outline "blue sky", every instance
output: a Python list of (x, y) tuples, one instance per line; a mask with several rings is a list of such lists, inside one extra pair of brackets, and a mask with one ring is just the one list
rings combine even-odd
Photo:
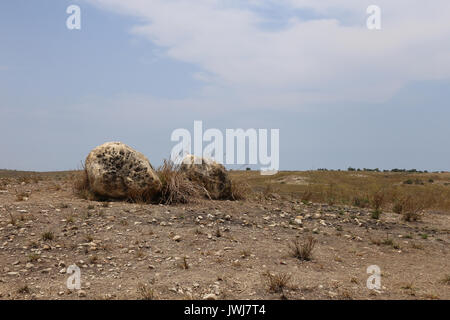
[[(193, 131), (193, 120), (202, 120), (205, 128), (253, 128), (280, 129), (280, 167), (285, 170), (327, 168), (367, 167), (392, 168), (396, 167), (435, 170), (450, 170), (449, 126), (450, 112), (450, 5), (445, 1), (436, 1), (422, 9), (420, 1), (378, 1), (382, 10), (382, 31), (369, 31), (365, 26), (367, 1), (343, 0), (338, 7), (334, 1), (284, 0), (277, 1), (165, 0), (144, 1), (92, 0), (79, 1), (49, 0), (30, 1), (19, 0), (0, 2), (0, 168), (28, 170), (61, 170), (77, 168), (92, 148), (107, 141), (122, 141), (146, 154), (155, 167), (169, 156), (174, 143), (170, 141), (170, 133), (179, 127)], [(66, 9), (71, 3), (81, 6), (82, 30), (68, 30)]]

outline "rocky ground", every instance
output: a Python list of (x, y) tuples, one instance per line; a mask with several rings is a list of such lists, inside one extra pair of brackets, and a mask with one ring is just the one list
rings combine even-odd
[[(24, 182), (11, 178), (0, 186), (0, 299), (450, 299), (450, 273), (449, 244), (450, 214), (441, 212), (428, 212), (420, 222), (403, 222), (398, 214), (384, 212), (379, 221), (371, 218), (371, 212), (367, 209), (307, 203), (276, 197), (270, 200), (258, 201), (206, 201), (196, 204), (172, 206), (135, 204), (120, 202), (97, 202), (78, 199), (73, 195), (71, 183), (65, 179)], [(303, 244), (311, 235), (317, 242), (310, 261), (303, 261), (293, 256), (289, 247), (296, 240)], [(377, 265), (381, 270), (381, 291), (370, 290), (365, 286), (368, 278), (367, 267)], [(67, 269), (71, 264), (81, 268), (81, 290), (68, 290), (67, 285)]]

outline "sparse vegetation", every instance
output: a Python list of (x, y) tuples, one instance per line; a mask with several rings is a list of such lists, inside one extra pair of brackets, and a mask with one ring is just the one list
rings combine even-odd
[(15, 216), (10, 212), (8, 212), (10, 219), (10, 221), (9, 221), (11, 225), (16, 226), (17, 220)]
[(42, 238), (43, 241), (50, 241), (54, 239), (54, 233), (52, 231), (48, 231), (43, 233), (41, 238)]
[(415, 243), (417, 242), (411, 242), (410, 245), (410, 247), (414, 249), (423, 250), (423, 246), (420, 246), (422, 245)]
[(372, 196), (371, 203), (373, 208), (376, 212), (380, 212), (381, 209), (385, 199), (385, 194), (383, 190), (377, 190)]
[(240, 179), (232, 179), (231, 182), (231, 196), (232, 200), (244, 200), (250, 198), (253, 194), (253, 192), (250, 186), (247, 182), (239, 180)]
[(305, 204), (309, 203), (311, 201), (313, 194), (311, 190), (308, 189), (304, 191), (301, 197), (301, 201)]
[(185, 173), (181, 171), (179, 166), (170, 161), (164, 160), (164, 164), (156, 171), (161, 181), (162, 185), (159, 197), (159, 202), (166, 204), (187, 203), (199, 198), (207, 193), (206, 189), (197, 184), (194, 183), (186, 177)]
[(22, 294), (30, 294), (31, 292), (30, 287), (29, 289), (28, 285), (24, 285), (20, 287), (17, 291), (17, 293)]
[(403, 206), (402, 201), (396, 200), (394, 200), (394, 202), (392, 210), (394, 213), (401, 214), (403, 211)]
[(28, 255), (28, 260), (26, 261), (30, 262), (34, 262), (37, 261), (40, 257), (40, 255), (35, 253), (32, 253)]
[(372, 212), (371, 216), (372, 218), (377, 220), (379, 219), (382, 212), (381, 209), (385, 200), (385, 194), (383, 190), (379, 190), (373, 193), (371, 200), (371, 204), (374, 211)]
[(380, 218), (381, 212), (382, 211), (376, 210), (371, 213), (371, 218), (377, 220)]
[(262, 274), (262, 275), (265, 280), (267, 288), (270, 293), (282, 293), (285, 288), (289, 287), (291, 279), (291, 275), (284, 273), (273, 274), (269, 272), (266, 272)]
[(68, 214), (70, 215), (67, 215), (66, 219), (66, 223), (69, 224), (73, 224), (75, 220), (73, 215), (72, 214)]
[(289, 246), (290, 251), (292, 256), (302, 261), (308, 261), (312, 259), (312, 254), (317, 242), (312, 236), (310, 236), (302, 243), (300, 243), (298, 239), (294, 240)]
[(408, 282), (401, 286), (402, 289), (409, 290), (413, 290), (414, 288), (414, 286), (412, 282)]
[(155, 300), (155, 294), (154, 289), (150, 287), (150, 285), (139, 283), (137, 288), (137, 292), (141, 300)]
[(428, 206), (426, 202), (423, 199), (415, 198), (411, 196), (408, 196), (403, 199), (401, 206), (401, 210), (400, 213), (402, 214), (403, 220), (408, 221), (415, 221), (419, 220), (421, 216), (421, 212)]
[(95, 200), (96, 198), (94, 194), (91, 189), (90, 189), (88, 176), (86, 171), (83, 167), (83, 170), (80, 171), (75, 174), (73, 185), (73, 189), (75, 194), (79, 197), (86, 200)]
[(366, 197), (355, 197), (354, 196), (352, 205), (357, 207), (364, 208), (370, 207), (369, 206), (370, 202), (368, 198)]
[[(440, 173), (439, 180), (444, 182), (438, 183), (437, 174), (401, 169), (395, 169), (390, 172), (362, 171), (341, 171), (323, 170), (299, 172), (280, 172), (268, 179), (255, 171), (234, 171), (229, 174), (234, 179), (245, 179), (254, 191), (262, 191), (264, 199), (274, 193), (290, 196), (294, 193), (301, 202), (303, 194), (307, 194), (308, 201), (316, 203), (330, 203), (351, 205), (362, 208), (373, 207), (373, 196), (383, 190), (382, 209), (393, 208), (397, 203), (397, 209), (392, 211), (399, 212), (401, 209), (400, 204), (409, 196), (415, 201), (424, 204), (423, 208), (450, 211), (450, 188), (448, 188), (450, 177), (450, 173)], [(285, 181), (291, 177), (300, 177), (309, 183), (275, 183), (279, 181)], [(423, 184), (415, 184), (416, 179), (426, 181), (431, 178), (435, 183)], [(411, 178), (411, 185), (402, 183)]]
[(265, 199), (270, 199), (274, 197), (276, 197), (276, 195), (279, 191), (279, 189), (275, 187), (276, 186), (272, 183), (267, 183), (266, 185), (265, 183), (264, 190), (263, 188), (262, 194)]

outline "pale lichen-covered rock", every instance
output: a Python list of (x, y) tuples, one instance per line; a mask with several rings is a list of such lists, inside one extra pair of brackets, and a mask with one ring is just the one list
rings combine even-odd
[(88, 179), (90, 190), (99, 196), (110, 198), (134, 198), (137, 194), (149, 196), (157, 193), (161, 187), (161, 183), (149, 161), (143, 154), (120, 142), (108, 142), (92, 150), (87, 157), (85, 167)]
[(186, 155), (181, 162), (180, 169), (185, 172), (187, 177), (191, 180), (201, 184), (208, 192), (212, 199), (231, 199), (231, 181), (225, 168), (223, 165), (218, 163), (211, 159), (198, 157), (191, 155)]

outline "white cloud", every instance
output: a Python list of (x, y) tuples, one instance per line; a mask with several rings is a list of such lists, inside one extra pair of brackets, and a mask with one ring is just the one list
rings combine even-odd
[[(192, 76), (205, 82), (204, 94), (208, 101), (220, 96), (233, 97), (246, 106), (298, 107), (311, 102), (363, 101), (371, 100), (383, 101), (411, 81), (450, 78), (450, 2), (446, 0), (436, 0), (425, 3), (420, 0), (378, 0), (376, 4), (382, 8), (382, 31), (369, 31), (366, 27), (366, 8), (373, 2), (362, 0), (343, 0), (338, 3), (334, 0), (262, 0), (258, 1), (182, 0), (88, 0), (100, 7), (141, 18), (143, 22), (133, 28), (132, 32), (143, 36), (165, 49), (167, 55), (178, 60), (194, 64), (205, 70)], [(260, 26), (266, 20), (255, 8), (275, 4), (288, 10), (305, 9), (322, 14), (325, 18), (315, 19), (292, 16), (285, 27), (272, 30)]]

